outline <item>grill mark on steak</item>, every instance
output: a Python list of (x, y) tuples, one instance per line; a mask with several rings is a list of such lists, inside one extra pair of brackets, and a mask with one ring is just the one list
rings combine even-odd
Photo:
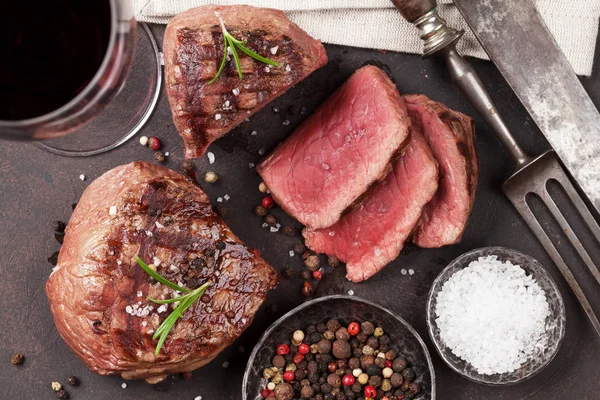
[[(252, 321), (253, 315), (277, 280), (277, 274), (262, 259), (244, 246), (212, 211), (206, 195), (184, 177), (159, 166), (139, 162), (115, 168), (94, 181), (84, 193), (71, 219), (55, 272), (48, 281), (47, 292), (58, 331), (67, 343), (92, 370), (102, 374), (120, 373), (126, 379), (136, 378), (161, 379), (167, 374), (195, 369), (209, 362), (225, 347), (235, 340)], [(152, 340), (152, 333), (171, 311), (157, 314), (157, 305), (148, 301), (146, 295), (155, 298), (172, 297), (173, 292), (159, 283), (150, 283), (147, 274), (136, 264), (135, 255), (139, 255), (149, 264), (155, 256), (162, 260), (156, 271), (171, 281), (185, 285), (192, 289), (209, 280), (214, 283), (206, 292), (206, 297), (189, 308), (170, 333), (158, 357), (153, 356), (156, 341)], [(147, 317), (133, 316), (125, 307), (136, 304), (155, 307)], [(109, 215), (108, 210), (113, 205), (119, 209), (117, 216)], [(225, 246), (215, 246), (221, 240)]]
[[(248, 6), (203, 6), (185, 12), (172, 19), (165, 32), (164, 46), (166, 86), (174, 121), (186, 147), (186, 158), (196, 158), (202, 155), (210, 143), (229, 131), (318, 68), (326, 63), (327, 59), (322, 45), (288, 20), (282, 12), (270, 9), (260, 9)], [(255, 52), (279, 63), (279, 67), (264, 64), (238, 51), (243, 78), (239, 80), (233, 56), (227, 61), (220, 77), (213, 84), (207, 84), (215, 76), (224, 54), (224, 39), (220, 26), (216, 24), (215, 11), (220, 13), (227, 29), (237, 40), (247, 40), (247, 46)], [(240, 91), (238, 96), (231, 96), (233, 88)], [(276, 54), (271, 54), (270, 48), (278, 47)]]

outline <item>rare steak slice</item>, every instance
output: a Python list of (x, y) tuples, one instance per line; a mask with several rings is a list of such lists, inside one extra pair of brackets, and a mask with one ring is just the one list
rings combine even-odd
[[(191, 9), (176, 16), (169, 23), (164, 34), (164, 48), (166, 87), (175, 125), (184, 141), (186, 158), (199, 158), (211, 143), (231, 130), (327, 62), (327, 57), (321, 42), (314, 39), (292, 22), (279, 10), (252, 7), (243, 5), (225, 6), (208, 5)], [(238, 50), (243, 78), (239, 79), (233, 56), (230, 57), (222, 74), (213, 84), (208, 83), (217, 74), (225, 49), (219, 15), (227, 29), (237, 40), (246, 40), (246, 46), (255, 52), (278, 63), (277, 67), (258, 62)]]
[[(201, 189), (173, 171), (150, 163), (136, 162), (110, 170), (94, 181), (84, 192), (69, 222), (57, 265), (45, 286), (57, 329), (70, 348), (94, 371), (101, 374), (119, 374), (125, 379), (144, 378), (154, 383), (169, 374), (194, 370), (209, 362), (245, 330), (270, 289), (277, 285), (277, 273), (260, 257), (242, 243), (212, 210), (207, 196)], [(195, 289), (209, 280), (212, 284), (201, 298), (193, 304), (175, 324), (158, 356), (154, 355), (157, 341), (152, 339), (153, 333), (172, 311), (172, 305), (159, 305), (149, 301), (146, 297), (162, 299), (174, 297), (175, 291), (151, 279), (136, 262), (137, 256), (155, 267), (158, 274), (189, 289)]]
[(409, 111), (414, 123), (422, 130), (440, 166), (440, 183), (438, 191), (432, 200), (425, 209), (419, 225), (414, 234), (412, 241), (420, 247), (429, 248), (439, 247), (460, 242), (461, 238), (474, 202), (478, 176), (478, 164), (476, 151), (474, 143), (475, 129), (473, 119), (459, 112), (454, 111), (442, 104), (431, 100), (423, 95), (408, 95), (403, 97), (407, 103)]
[(412, 130), (411, 139), (403, 155), (395, 164), (391, 173), (381, 182), (372, 187), (363, 201), (331, 227), (315, 231), (306, 229), (303, 233), (308, 247), (317, 252), (336, 256), (347, 264), (347, 278), (355, 283), (368, 279), (397, 257), (416, 225), (426, 204), (432, 199), (438, 187), (438, 165), (426, 141), (419, 132)]
[(319, 229), (329, 227), (338, 221), (343, 212), (377, 180), (382, 179), (389, 170), (390, 161), (407, 140), (410, 121), (406, 107), (395, 86), (385, 73), (375, 66), (369, 65), (358, 70), (304, 122), (296, 130), (289, 138), (279, 145), (269, 157), (259, 165), (258, 171), (271, 192), (274, 199), (285, 211), (311, 229)]

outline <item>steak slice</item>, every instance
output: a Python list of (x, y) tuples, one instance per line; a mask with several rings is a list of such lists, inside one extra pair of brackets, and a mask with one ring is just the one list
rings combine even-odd
[[(321, 42), (314, 39), (287, 18), (282, 11), (241, 5), (229, 6), (218, 6), (208, 5), (191, 9), (176, 16), (169, 22), (164, 35), (165, 72), (167, 92), (175, 125), (184, 141), (186, 158), (199, 158), (211, 143), (221, 137), (317, 69), (326, 64), (327, 56)], [(218, 15), (223, 19), (226, 28), (237, 40), (247, 40), (247, 47), (264, 57), (269, 58), (279, 63), (279, 67), (271, 66), (255, 60), (238, 51), (244, 79), (239, 79), (232, 56), (220, 77), (213, 84), (207, 84), (216, 74), (224, 54), (224, 41)]]
[[(209, 362), (245, 330), (270, 289), (276, 286), (278, 279), (274, 269), (244, 245), (212, 210), (207, 196), (201, 189), (173, 171), (150, 163), (136, 162), (110, 170), (94, 181), (84, 192), (69, 222), (57, 265), (45, 286), (57, 329), (70, 348), (94, 371), (101, 374), (120, 374), (124, 379), (143, 378), (155, 383), (170, 374), (194, 370)], [(153, 354), (157, 343), (151, 335), (172, 310), (171, 306), (161, 307), (145, 298), (171, 298), (175, 292), (160, 283), (151, 281), (135, 260), (138, 255), (149, 264), (154, 263), (159, 274), (192, 290), (209, 280), (213, 283), (202, 298), (189, 308), (173, 327), (158, 357)]]
[(314, 231), (305, 228), (303, 233), (307, 246), (314, 251), (336, 256), (342, 261), (347, 263), (347, 278), (355, 283), (368, 279), (397, 257), (417, 223), (424, 208), (434, 195), (438, 187), (438, 165), (425, 139), (418, 131), (411, 129), (411, 139), (403, 155), (395, 164), (391, 173), (381, 182), (372, 187), (363, 201), (331, 227)]
[(377, 67), (369, 65), (358, 70), (304, 122), (296, 130), (287, 140), (280, 144), (270, 156), (258, 166), (258, 171), (271, 192), (274, 199), (285, 211), (311, 229), (327, 228), (337, 222), (344, 211), (375, 181), (384, 177), (388, 171), (391, 159), (407, 140), (410, 121), (406, 107), (395, 86), (385, 73)]
[(478, 172), (478, 164), (476, 151), (474, 143), (475, 129), (473, 119), (459, 112), (454, 111), (442, 104), (431, 100), (423, 95), (408, 95), (404, 97), (414, 124), (422, 130), (440, 166), (440, 185), (437, 193), (425, 209), (419, 225), (411, 241), (421, 247), (432, 248), (456, 243), (460, 241), (473, 205), (477, 186)]

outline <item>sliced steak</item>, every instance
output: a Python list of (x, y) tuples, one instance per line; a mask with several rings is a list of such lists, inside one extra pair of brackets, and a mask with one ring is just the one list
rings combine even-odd
[(285, 141), (258, 167), (258, 171), (269, 188), (275, 200), (284, 210), (311, 229), (320, 229), (333, 225), (347, 208), (375, 181), (384, 177), (393, 156), (407, 140), (410, 121), (406, 107), (395, 86), (384, 72), (374, 66), (369, 65), (358, 70)]
[(474, 143), (475, 129), (473, 119), (459, 112), (454, 111), (442, 104), (431, 100), (423, 95), (408, 95), (404, 97), (414, 124), (422, 130), (440, 166), (440, 183), (438, 191), (432, 200), (425, 209), (419, 225), (414, 234), (412, 241), (420, 247), (429, 248), (439, 247), (459, 242), (461, 238), (474, 202), (478, 176), (478, 164), (476, 151)]
[(317, 252), (336, 256), (347, 265), (347, 278), (355, 283), (368, 279), (397, 257), (417, 223), (425, 206), (434, 195), (438, 187), (438, 165), (423, 136), (417, 131), (412, 131), (410, 141), (403, 155), (395, 164), (391, 173), (381, 182), (372, 187), (363, 201), (355, 208), (345, 215), (332, 227), (315, 231), (305, 229), (303, 233), (308, 247)]
[[(175, 125), (184, 141), (186, 158), (199, 158), (211, 143), (228, 132), (327, 62), (327, 57), (321, 42), (314, 39), (292, 22), (279, 10), (259, 8), (244, 5), (226, 6), (207, 5), (191, 9), (176, 16), (169, 23), (165, 31), (164, 44), (166, 87)], [(239, 79), (233, 58), (229, 61), (220, 77), (213, 84), (207, 84), (216, 74), (224, 54), (224, 40), (217, 13), (221, 16), (228, 31), (238, 40), (247, 40), (246, 46), (262, 56), (278, 62), (280, 67), (270, 66), (255, 60), (238, 51), (244, 79)]]
[[(179, 174), (159, 166), (143, 162), (136, 162), (112, 169), (97, 179), (85, 190), (69, 222), (57, 265), (45, 286), (57, 329), (70, 348), (94, 371), (101, 374), (120, 374), (124, 379), (139, 378), (156, 381), (170, 374), (193, 370), (209, 362), (245, 330), (270, 289), (277, 285), (277, 273), (262, 259), (245, 246), (213, 212), (206, 193)], [(138, 255), (149, 264), (153, 263), (161, 276), (192, 289), (208, 281), (213, 283), (202, 298), (189, 308), (174, 326), (158, 356), (153, 355), (157, 342), (152, 339), (152, 334), (173, 309), (169, 305), (165, 311), (145, 298), (171, 298), (174, 294), (172, 290), (157, 282), (152, 282), (135, 260)]]

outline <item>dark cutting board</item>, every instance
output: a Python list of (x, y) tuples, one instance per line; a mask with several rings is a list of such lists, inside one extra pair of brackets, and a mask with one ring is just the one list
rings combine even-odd
[[(287, 252), (301, 239), (268, 232), (252, 210), (262, 197), (257, 189), (260, 179), (247, 165), (260, 161), (259, 149), (264, 148), (267, 154), (356, 69), (366, 63), (378, 64), (393, 76), (401, 93), (422, 93), (474, 117), (477, 123), (477, 146), (481, 165), (478, 191), (474, 209), (462, 243), (441, 249), (425, 250), (409, 246), (397, 260), (367, 282), (356, 285), (345, 281), (343, 269), (328, 269), (314, 294), (345, 293), (351, 289), (357, 295), (374, 300), (394, 310), (412, 324), (426, 341), (433, 356), (440, 399), (597, 399), (600, 392), (597, 363), (600, 358), (600, 343), (560, 274), (499, 189), (501, 184), (510, 174), (511, 164), (507, 154), (451, 82), (443, 64), (433, 59), (421, 60), (419, 56), (328, 45), (329, 63), (244, 124), (211, 146), (217, 162), (209, 166), (206, 156), (195, 162), (198, 172), (214, 171), (222, 177), (215, 185), (202, 184), (214, 203), (217, 197), (228, 194), (232, 197), (224, 206), (229, 210), (224, 219), (234, 232), (251, 247), (259, 249), (265, 259), (279, 271), (289, 266), (297, 273), (295, 278), (284, 280), (270, 295), (246, 333), (208, 365), (194, 373), (189, 381), (175, 375), (157, 389), (141, 381), (129, 382), (124, 390), (121, 377), (102, 377), (90, 372), (63, 342), (54, 327), (44, 289), (52, 265), (46, 259), (60, 248), (52, 232), (52, 220), (69, 220), (72, 205), (91, 181), (110, 168), (135, 160), (153, 160), (153, 152), (139, 145), (136, 138), (120, 148), (104, 155), (80, 159), (66, 158), (50, 154), (29, 143), (0, 142), (0, 343), (0, 399), (52, 399), (51, 381), (65, 382), (69, 374), (81, 378), (81, 387), (69, 389), (72, 399), (194, 399), (200, 395), (204, 400), (241, 398), (241, 381), (248, 355), (262, 332), (280, 315), (302, 302), (302, 261), (297, 257), (291, 258)], [(431, 345), (425, 326), (425, 304), (427, 291), (438, 272), (453, 258), (470, 249), (500, 244), (529, 253), (545, 265), (556, 280), (564, 297), (567, 310), (566, 337), (557, 357), (550, 366), (529, 381), (510, 387), (485, 387), (461, 378), (444, 364)], [(527, 151), (536, 154), (548, 149), (548, 145), (491, 62), (471, 60), (511, 128)], [(167, 100), (163, 88), (157, 109), (140, 135), (159, 136), (170, 155), (165, 165), (178, 171), (182, 158), (182, 143), (172, 123)], [(581, 79), (596, 105), (600, 107), (600, 58), (597, 53), (593, 77)], [(13, 367), (8, 360), (15, 351), (23, 352), (27, 358), (23, 366)], [(273, 212), (283, 225), (293, 223), (279, 209)], [(156, 36), (162, 42), (163, 26), (152, 26)], [(400, 274), (402, 268), (416, 271), (412, 276)], [(272, 105), (286, 112), (273, 113)], [(81, 173), (87, 177), (85, 181), (78, 180)], [(309, 113), (299, 113), (303, 105)], [(141, 81), (139, 90), (147, 90)]]

